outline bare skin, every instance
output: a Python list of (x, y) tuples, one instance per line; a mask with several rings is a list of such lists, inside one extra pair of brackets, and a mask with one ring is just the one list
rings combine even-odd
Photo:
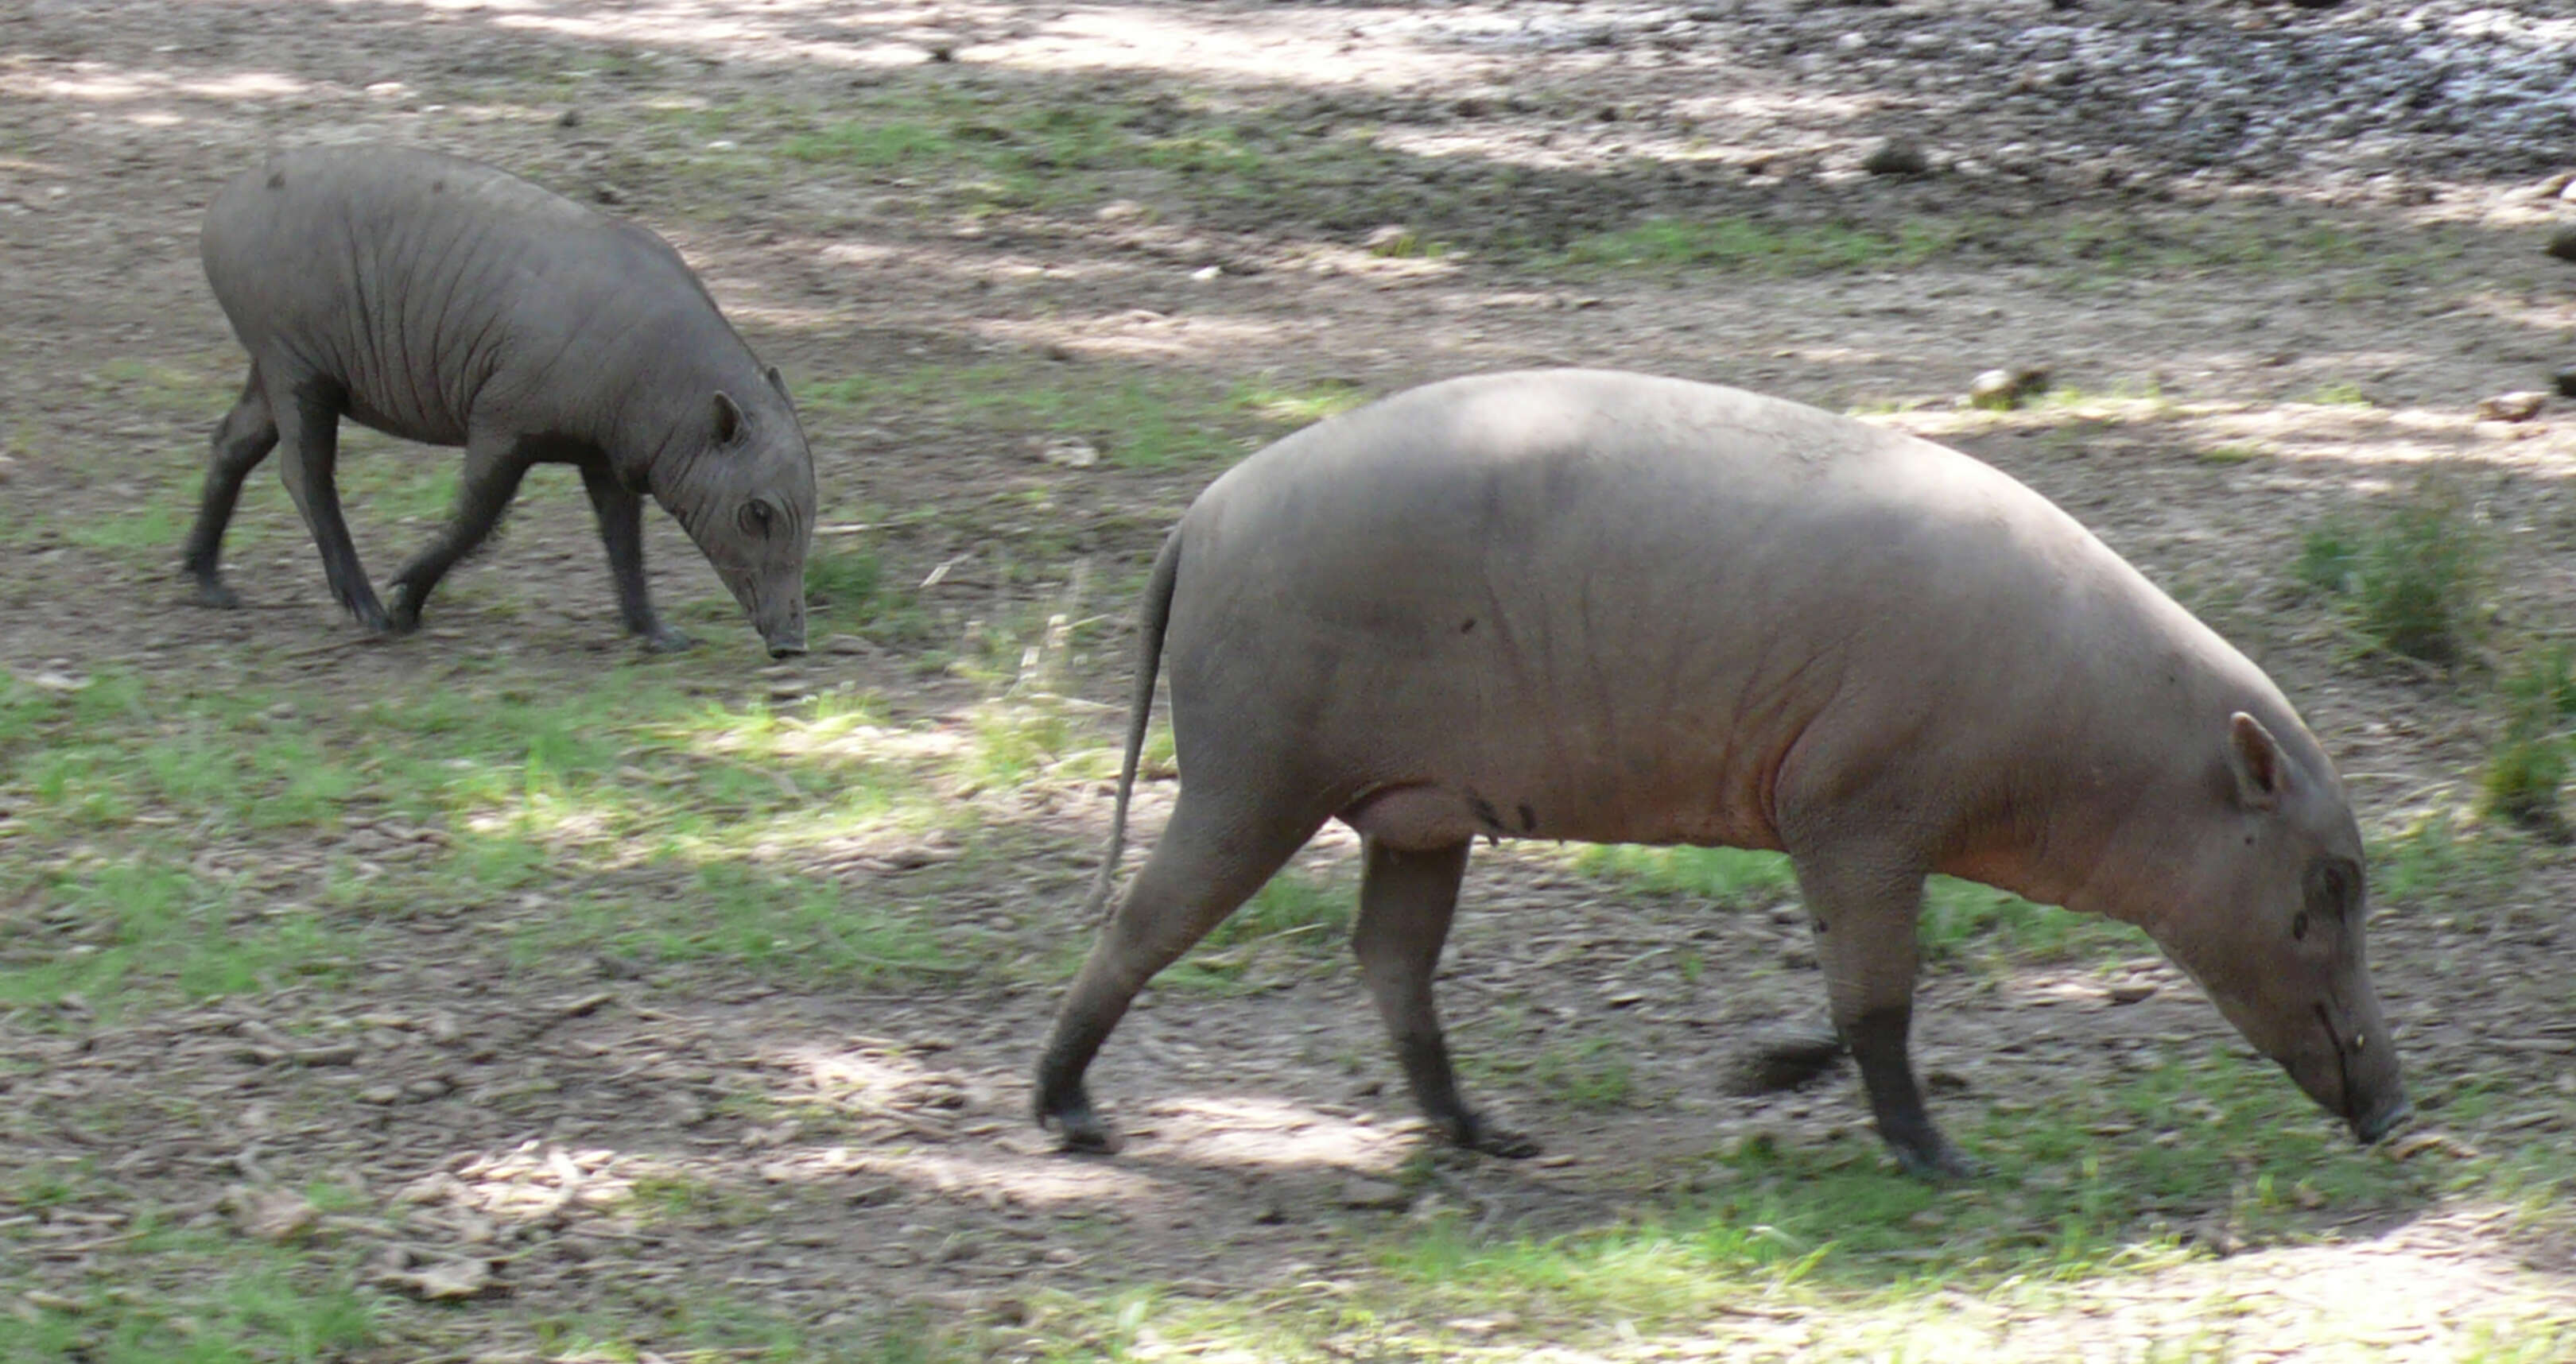
[(1071, 987), (1039, 1066), (1036, 1111), (1077, 1148), (1114, 1144), (1081, 1084), (1088, 1063), (1142, 985), (1242, 903), (1330, 818), (1361, 832), (1367, 847), (1354, 949), (1419, 1105), (1454, 1142), (1503, 1155), (1537, 1146), (1488, 1122), (1458, 1093), (1430, 987), (1476, 836), (1747, 847), (1788, 853), (1814, 924), (1836, 1046), (1803, 1050), (1811, 1067), (1845, 1051), (1857, 1061), (1881, 1135), (1906, 1169), (1940, 1177), (1972, 1169), (1928, 1116), (1908, 1053), (1924, 878), (1940, 871), (2140, 925), (2205, 986), (2233, 1023), (2367, 1141), (2408, 1111), (2363, 954), (2361, 842), (2332, 765), (2269, 679), (2043, 498), (1967, 456), (1811, 409), (1714, 387), (1603, 372), (1549, 371), (1432, 384), (1287, 438), (1217, 480), (1172, 533), (1150, 586), (1113, 859), (1158, 663), (1168, 666), (1183, 783), (1170, 823)]
[[(410, 633), (435, 585), (494, 532), (528, 469), (542, 462), (577, 466), (594, 505), (626, 628), (657, 650), (691, 643), (657, 616), (645, 582), (640, 515), (647, 494), (680, 519), (778, 656), (803, 651), (802, 567), (816, 508), (812, 459), (779, 372), (759, 364), (676, 253), (657, 237), (486, 166), (407, 148), (345, 147), (286, 152), (228, 185), (210, 208), (201, 243), (209, 280), (253, 363), (240, 400), (217, 428), (200, 510), (183, 554), (199, 602), (223, 608), (239, 602), (218, 571), (221, 540), (247, 474), (273, 453), (339, 602), (371, 632)], [(337, 428), (343, 417), (406, 439), (464, 448), (457, 509), (449, 525), (394, 573), (387, 604), (377, 597), (354, 547), (336, 492)]]

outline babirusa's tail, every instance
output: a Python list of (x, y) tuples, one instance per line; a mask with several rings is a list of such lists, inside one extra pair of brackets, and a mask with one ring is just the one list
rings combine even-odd
[(1181, 552), (1181, 536), (1177, 527), (1168, 537), (1155, 562), (1141, 606), (1138, 656), (1122, 765), (1117, 787), (1108, 845), (1082, 911), (1083, 920), (1095, 922), (1107, 903), (1122, 853), (1131, 797), (1147, 733)]

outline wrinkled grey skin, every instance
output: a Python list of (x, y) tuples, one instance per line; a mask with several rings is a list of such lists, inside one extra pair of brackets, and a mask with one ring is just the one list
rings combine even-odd
[[(660, 238), (488, 166), (421, 150), (359, 145), (287, 151), (228, 184), (210, 207), (200, 239), (207, 278), (253, 364), (239, 402), (217, 429), (200, 512), (183, 559), (205, 604), (236, 605), (217, 568), (220, 541), (245, 477), (273, 448), (339, 601), (372, 631), (410, 632), (437, 581), (493, 531), (528, 468), (540, 462), (576, 465), (596, 513), (627, 628), (657, 649), (691, 642), (659, 619), (647, 594), (640, 510), (648, 494), (680, 521), (747, 613), (774, 656), (804, 651), (803, 566), (817, 506), (812, 458), (779, 372), (759, 363), (676, 252)], [(334, 486), (337, 422), (342, 415), (404, 439), (465, 448), (458, 512), (445, 532), (394, 574), (390, 609), (380, 605), (353, 548)]]
[(1083, 1087), (1086, 1067), (1139, 988), (1260, 887), (1329, 818), (1364, 836), (1364, 874), (1353, 946), (1418, 1103), (1453, 1141), (1503, 1155), (1536, 1150), (1459, 1098), (1430, 989), (1472, 839), (1479, 836), (1779, 849), (1790, 855), (1811, 915), (1838, 1043), (1857, 1059), (1881, 1134), (1907, 1169), (1933, 1176), (1972, 1170), (1926, 1115), (1907, 1049), (1924, 876), (1944, 872), (2140, 926), (2201, 983), (2231, 1021), (2363, 1141), (2377, 1140), (2409, 1111), (2364, 955), (2363, 846), (2332, 763), (2262, 672), (2050, 503), (1993, 468), (1938, 446), (1798, 405), (1712, 386), (1601, 371), (1544, 371), (1455, 380), (1410, 391), (1278, 441), (1207, 488), (1166, 542), (1147, 592), (1137, 684), (1102, 899), (1113, 871), (1158, 664), (1168, 667), (1181, 787), (1168, 826), (1066, 996), (1037, 1072), (1035, 1111), (1077, 1148), (1115, 1144)]

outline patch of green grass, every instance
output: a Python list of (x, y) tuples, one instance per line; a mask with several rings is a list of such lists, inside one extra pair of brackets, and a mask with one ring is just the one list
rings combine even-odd
[(157, 419), (201, 424), (190, 428), (195, 435), (211, 430), (237, 399), (242, 360), (238, 353), (206, 354), (179, 359), (111, 359), (99, 367), (92, 380), (96, 387), (113, 395), (119, 406), (147, 413)]
[(2201, 464), (2224, 466), (2244, 464), (2260, 460), (2266, 457), (2266, 452), (2251, 445), (2236, 444), (2211, 447), (2198, 451), (2195, 457)]
[[(344, 1274), (321, 1276), (300, 1268), (287, 1254), (251, 1255), (237, 1251), (223, 1258), (205, 1254), (186, 1287), (173, 1292), (120, 1290), (107, 1283), (77, 1297), (79, 1312), (50, 1308), (0, 1313), (0, 1362), (95, 1360), (115, 1364), (319, 1364), (351, 1358), (378, 1343), (381, 1306)], [(250, 1268), (221, 1268), (246, 1258), (270, 1262)]]
[(818, 878), (781, 874), (727, 861), (701, 866), (683, 889), (659, 888), (619, 897), (593, 894), (557, 914), (524, 926), (513, 951), (524, 961), (587, 946), (655, 962), (719, 961), (757, 974), (839, 985), (884, 980), (953, 981), (968, 969), (951, 957), (925, 915)]
[(1927, 224), (1908, 224), (1892, 234), (1870, 228), (1831, 224), (1796, 226), (1768, 224), (1740, 216), (1707, 220), (1657, 219), (1576, 240), (1565, 252), (1570, 263), (1628, 267), (1686, 267), (1740, 270), (1777, 275), (1910, 267), (1939, 254), (1952, 243), (1948, 235)]
[[(881, 563), (873, 553), (860, 548), (829, 548), (811, 555), (805, 568), (805, 586), (810, 620), (815, 633), (847, 630), (886, 645), (917, 644), (930, 637), (930, 625), (916, 592), (885, 583)], [(718, 603), (730, 612), (731, 602)]]
[(2525, 858), (2519, 844), (2488, 829), (2457, 827), (2446, 814), (2437, 813), (2421, 818), (2402, 831), (2368, 841), (2368, 860), (2372, 899), (2381, 906), (2449, 910), (2494, 904), (2506, 898), (2523, 873)]
[(1633, 1064), (1621, 1052), (1618, 1038), (1595, 1037), (1576, 1040), (1549, 1040), (1532, 1051), (1524, 1047), (1482, 1048), (1460, 1059), (1461, 1067), (1472, 1080), (1481, 1081), (1491, 1078), (1528, 1087), (1544, 1098), (1549, 1106), (1585, 1112), (1609, 1112), (1627, 1107), (1638, 1098)]
[(1286, 965), (1292, 972), (1345, 952), (1356, 911), (1356, 887), (1336, 879), (1318, 879), (1293, 868), (1280, 871), (1255, 895), (1207, 935), (1193, 951), (1157, 978), (1167, 988), (1231, 992), (1255, 978), (1256, 968)]
[[(2529, 1184), (2546, 1201), (2569, 1170), (2568, 1155), (2548, 1142), (2517, 1158), (2439, 1156), (2401, 1161), (2356, 1148), (2270, 1065), (2218, 1049), (2166, 1047), (2110, 1082), (2067, 1087), (2040, 1104), (1952, 1099), (1941, 1106), (1955, 1137), (1991, 1171), (1967, 1184), (1937, 1186), (1900, 1175), (1867, 1131), (1807, 1141), (1748, 1139), (1683, 1165), (1664, 1184), (1573, 1230), (1533, 1235), (1432, 1195), (1409, 1217), (1372, 1231), (1374, 1273), (1341, 1272), (1328, 1294), (1307, 1285), (1216, 1303), (1157, 1293), (1046, 1304), (1044, 1328), (1067, 1339), (1148, 1341), (1174, 1355), (1284, 1359), (1523, 1357), (1539, 1350), (1638, 1357), (1789, 1353), (1801, 1358), (1968, 1358), (2043, 1341), (2066, 1352), (2060, 1322), (2134, 1282), (2208, 1258), (2213, 1238), (2261, 1246), (2343, 1241), (2355, 1221), (2405, 1220), (2448, 1196), (2479, 1196), (2526, 1177), (2513, 1162), (2536, 1159), (2551, 1172)], [(2201, 1357), (2193, 1343), (2273, 1306), (2259, 1293), (2119, 1338), (2120, 1347), (2151, 1359)], [(2564, 1338), (2563, 1326), (2538, 1309), (2499, 1312), (2490, 1339), (2517, 1352), (2529, 1341)], [(2452, 1123), (2482, 1121), (2488, 1096), (2468, 1090), (2433, 1105)]]
[[(882, 726), (867, 701), (829, 695), (793, 708), (710, 706), (649, 661), (552, 693), (475, 679), (379, 695), (350, 709), (262, 688), (173, 685), (107, 672), (68, 692), (0, 682), (0, 839), (14, 856), (0, 876), (0, 901), (23, 896), (46, 927), (23, 948), (0, 943), (0, 1001), (48, 1003), (79, 992), (103, 1013), (121, 1007), (115, 997), (201, 996), (346, 976), (373, 920), (489, 905), (501, 894), (642, 865), (713, 877), (617, 927), (663, 958), (718, 958), (755, 971), (816, 970), (836, 978), (952, 969), (909, 916), (882, 905), (839, 906), (828, 882), (724, 880), (753, 862), (792, 865), (811, 851), (878, 834), (898, 840), (973, 814), (933, 795), (953, 761), (937, 743)], [(194, 861), (209, 843), (252, 850), (216, 871)], [(272, 863), (293, 870), (291, 896), (270, 873)]]
[(2478, 637), (2477, 605), (2488, 574), (2488, 549), (2457, 493), (2439, 479), (2428, 479), (2369, 520), (2333, 517), (2305, 532), (2293, 571), (2300, 582), (2345, 601), (2357, 629), (2373, 646), (2447, 668), (2465, 662)]
[[(1926, 960), (1967, 956), (1982, 951), (2017, 960), (2041, 960), (2136, 954), (2152, 948), (2141, 932), (2126, 925), (2031, 902), (1988, 887), (1947, 877), (1929, 877), (1917, 937)], [(1731, 910), (1796, 896), (1796, 876), (1784, 854), (1736, 849), (1594, 845), (1577, 852), (1573, 865), (1582, 872), (1629, 883), (1651, 893), (1706, 898)]]
[(117, 858), (81, 861), (41, 877), (36, 895), (68, 924), (61, 937), (43, 950), (0, 961), (0, 1004), (54, 1004), (77, 994), (103, 1015), (115, 1015), (123, 998), (168, 988), (191, 998), (245, 992), (294, 980), (337, 980), (352, 968), (348, 949), (311, 910), (287, 906), (250, 916), (231, 887), (211, 882), (186, 869), (190, 848), (162, 845)]
[(2212, 1215), (2254, 1239), (2302, 1236), (2314, 1204), (2343, 1211), (2407, 1207), (2430, 1192), (2426, 1173), (2353, 1150), (2268, 1063), (2172, 1052), (2120, 1085), (2071, 1089), (2041, 1108), (1977, 1113), (1957, 1101), (1945, 1106), (1964, 1146), (1995, 1169), (1982, 1181), (1947, 1191), (1898, 1174), (1870, 1135), (1800, 1147), (1750, 1141), (1736, 1154), (1714, 1158), (1690, 1183), (1699, 1190), (1635, 1221), (1545, 1240), (1483, 1239), (1437, 1230), (1391, 1254), (1391, 1274), (1457, 1312), (1514, 1311), (1535, 1324), (1630, 1320), (1642, 1327), (1701, 1318), (1722, 1301), (1797, 1293), (1850, 1305), (1889, 1304), (1941, 1289), (1978, 1293), (2014, 1280), (2066, 1284), (2185, 1258), (2177, 1232)]
[[(460, 451), (405, 442), (344, 425), (343, 448), (335, 476), (352, 517), (365, 523), (445, 522), (454, 513), (462, 464)], [(570, 510), (564, 481), (577, 479), (577, 472), (540, 466), (532, 471), (511, 506), (514, 519), (542, 502), (548, 504), (547, 516)], [(374, 545), (370, 558), (387, 558), (390, 564), (416, 547), (407, 543)]]
[(2376, 405), (2364, 390), (2351, 381), (2332, 381), (2311, 390), (2301, 401), (2316, 405), (2354, 407), (2371, 407)]
[(1353, 381), (1330, 380), (1299, 386), (1264, 380), (1240, 382), (1228, 397), (1231, 407), (1284, 427), (1301, 427), (1363, 406), (1372, 397), (1364, 387)]
[(167, 507), (153, 506), (129, 513), (81, 519), (70, 524), (65, 537), (83, 548), (117, 551), (174, 551), (182, 533), (179, 514)]
[(2559, 801), (2570, 763), (2568, 720), (2576, 711), (2576, 647), (2558, 643), (2526, 648), (2499, 679), (2498, 695), (2501, 721), (2480, 776), (2480, 810), (2562, 841), (2569, 832)]
[(908, 420), (932, 418), (1028, 444), (1032, 459), (1047, 438), (1081, 440), (1118, 467), (1159, 468), (1237, 459), (1271, 438), (1362, 401), (1355, 387), (1334, 382), (1300, 387), (1253, 381), (1229, 386), (1195, 376), (1147, 369), (1037, 361), (1002, 361), (962, 366), (930, 365), (894, 373), (863, 373), (807, 385), (805, 403), (820, 415), (855, 418), (886, 409), (900, 410)]

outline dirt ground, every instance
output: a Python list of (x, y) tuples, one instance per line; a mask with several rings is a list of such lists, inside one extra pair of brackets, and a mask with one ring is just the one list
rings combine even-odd
[[(2576, 358), (2576, 270), (2538, 249), (2565, 207), (2544, 152), (2467, 153), (2428, 130), (2362, 170), (2290, 137), (2249, 176), (2079, 107), (2030, 106), (1973, 46), (2044, 22), (2260, 45), (2300, 24), (2380, 42), (2406, 12), (2201, 4), (2046, 7), (1088, 5), (20, 0), (0, 12), (1, 665), (35, 688), (116, 672), (152, 687), (278, 689), (337, 726), (382, 697), (479, 684), (565, 695), (629, 656), (578, 500), (541, 479), (502, 542), (460, 571), (415, 639), (374, 644), (337, 613), (278, 488), (254, 479), (232, 614), (187, 605), (173, 568), (205, 436), (240, 361), (196, 263), (195, 222), (216, 187), (275, 145), (381, 137), (482, 157), (645, 221), (677, 243), (754, 346), (804, 391), (867, 374), (1072, 375), (1381, 392), (1456, 373), (1543, 364), (1609, 365), (1742, 384), (1922, 432), (1992, 461), (2060, 503), (2274, 672), (2338, 761), (2375, 838), (2462, 816), (2496, 722), (2479, 684), (2355, 651), (2349, 626), (2288, 573), (2306, 529), (2447, 469), (2500, 558), (2490, 588), (2498, 637), (2556, 637), (2576, 607), (2576, 423), (2478, 421), (2474, 405)], [(1153, 990), (1095, 1067), (1094, 1087), (1132, 1140), (1115, 1160), (1061, 1157), (1026, 1119), (1027, 1079), (1108, 810), (1104, 783), (1060, 781), (1013, 804), (1006, 857), (863, 841), (820, 866), (853, 894), (927, 906), (1018, 968), (832, 989), (734, 965), (512, 952), (507, 928), (631, 883), (581, 868), (517, 901), (341, 925), (363, 959), (350, 977), (128, 1009), (63, 998), (0, 1011), (0, 1096), (20, 1173), (81, 1160), (103, 1187), (68, 1204), (0, 1208), (29, 1321), (108, 1281), (140, 1301), (183, 1290), (116, 1256), (144, 1206), (183, 1227), (325, 1250), (380, 1306), (364, 1359), (679, 1358), (702, 1345), (659, 1328), (705, 1297), (883, 1351), (889, 1309), (996, 1354), (1106, 1355), (1097, 1334), (1040, 1346), (1050, 1325), (1137, 1290), (1216, 1303), (1321, 1300), (1376, 1271), (1392, 1228), (1439, 1224), (1532, 1239), (1636, 1222), (1750, 1140), (1877, 1161), (1856, 1085), (1744, 1100), (1719, 1082), (1744, 1037), (1812, 1019), (1822, 1000), (1788, 896), (1727, 912), (1576, 870), (1560, 849), (1479, 850), (1441, 989), (1463, 1052), (1615, 1054), (1624, 1098), (1575, 1104), (1531, 1074), (1493, 1069), (1476, 1086), (1554, 1154), (1522, 1164), (1427, 1153), (1353, 972), (1322, 957), (1233, 993)], [(1129, 588), (1211, 464), (1121, 462), (1117, 429), (1075, 431), (1114, 458), (1073, 468), (919, 390), (810, 412), (832, 549), (864, 543), (922, 623), (771, 666), (666, 517), (650, 533), (656, 590), (705, 642), (660, 677), (719, 706), (872, 694), (890, 728), (953, 736), (1009, 681), (947, 665), (973, 638), (1059, 611), (1087, 623), (1061, 667), (1100, 743), (1127, 685)], [(2226, 1231), (2226, 1191), (2160, 1212), (2198, 1252), (2063, 1312), (1964, 1296), (1953, 1319), (2016, 1358), (2126, 1358), (2195, 1329), (2223, 1356), (2472, 1358), (2499, 1313), (2574, 1358), (2576, 1240), (2427, 1174), (2404, 1199), (2300, 1208), (2264, 1237)], [(941, 81), (1010, 104), (1175, 98), (1294, 109), (1431, 168), (1402, 195), (1352, 187), (1263, 211), (1194, 192), (1184, 171), (1085, 170), (1102, 197), (963, 212), (931, 171), (852, 172), (767, 154), (838, 108)], [(2576, 1103), (2565, 853), (2513, 837), (2509, 870), (2384, 898), (2371, 945), (2419, 1090), (2527, 1095), (2516, 1126), (2420, 1124), (2461, 1151), (2566, 1144)], [(2215, 1011), (2142, 948), (2121, 957), (1941, 963), (1926, 975), (1916, 1052), (1963, 1133), (2123, 1080), (2145, 1049), (2231, 1046)], [(1886, 1354), (1795, 1306), (1633, 1341), (1598, 1320), (1555, 1342), (1465, 1316), (1348, 1357)], [(1640, 222), (1695, 215), (1799, 233), (1966, 223), (1939, 248), (1905, 258), (1623, 267), (1582, 247)], [(212, 837), (201, 856), (260, 902), (303, 903), (327, 858), (397, 863), (448, 834), (370, 811), (292, 834)], [(2047, 364), (2064, 400), (2005, 415), (1953, 403), (1980, 369)], [(356, 534), (380, 576), (423, 517), (359, 496)], [(29, 871), (80, 855), (24, 837), (25, 784), (1, 789), (0, 856)], [(1931, 148), (1930, 175), (1876, 178), (1857, 167), (1879, 137), (1911, 132)], [(0, 928), (45, 951), (53, 903), (31, 878)], [(176, 509), (160, 546), (82, 535), (150, 505)], [(1891, 47), (1912, 58), (1835, 83), (1813, 58)], [(449, 457), (353, 437), (344, 465)], [(1328, 836), (1305, 863), (1328, 886), (1352, 848)], [(2325, 1128), (2274, 1075), (2282, 1121)], [(1138, 818), (1149, 840), (1170, 790), (1155, 782)]]

